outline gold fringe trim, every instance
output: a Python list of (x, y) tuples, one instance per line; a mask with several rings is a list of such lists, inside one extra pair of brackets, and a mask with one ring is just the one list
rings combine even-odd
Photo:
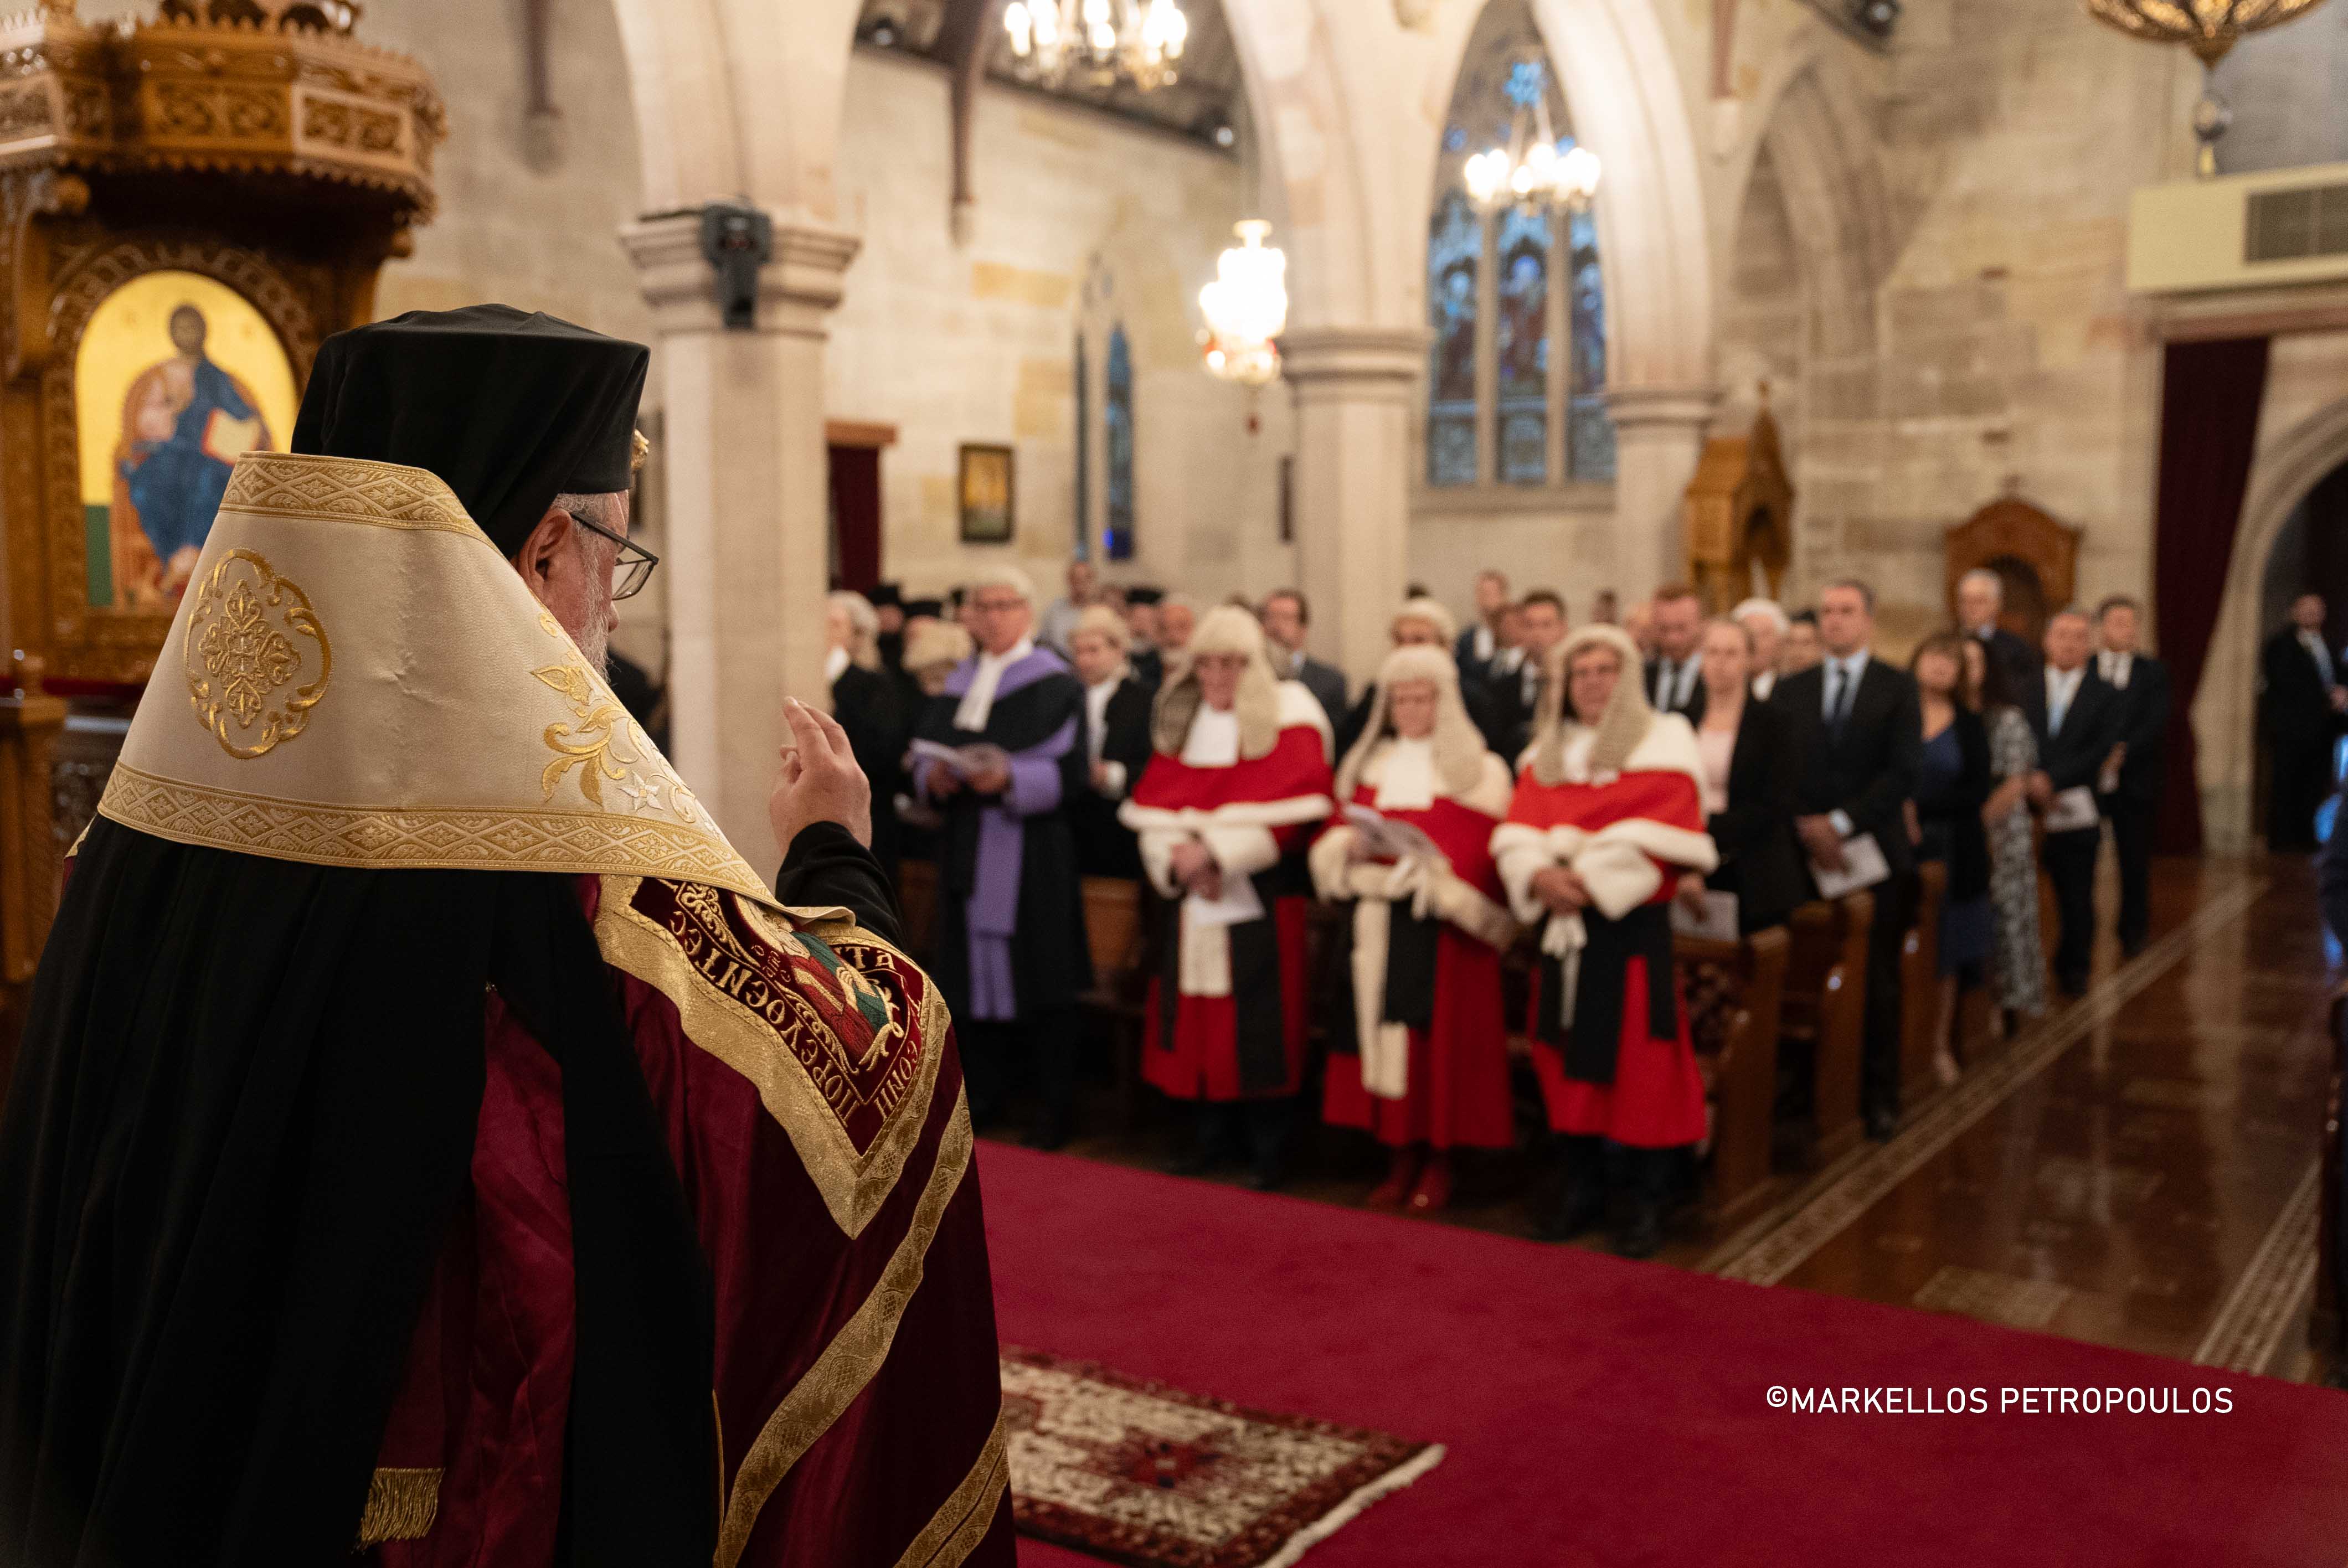
[(389, 1541), (418, 1540), (427, 1533), (437, 1515), (438, 1496), (443, 1475), (441, 1468), (380, 1469), (374, 1471), (355, 1545), (360, 1551)]

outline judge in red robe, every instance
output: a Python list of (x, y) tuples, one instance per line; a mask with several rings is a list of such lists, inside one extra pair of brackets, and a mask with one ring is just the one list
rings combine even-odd
[(1275, 678), (1254, 617), (1226, 605), (1201, 619), (1179, 666), (1159, 694), (1153, 714), (1153, 756), (1118, 815), (1137, 834), (1147, 878), (1156, 894), (1161, 968), (1151, 979), (1145, 1012), (1143, 1076), (1165, 1094), (1201, 1104), (1200, 1143), (1178, 1168), (1193, 1173), (1212, 1167), (1244, 1139), (1252, 1184), (1265, 1190), (1282, 1184), (1305, 1063), (1308, 999), (1306, 841), (1331, 812), (1330, 733), (1323, 707), (1302, 684)]
[(1433, 1212), (1447, 1206), (1453, 1185), (1449, 1153), (1455, 1147), (1511, 1148), (1514, 1133), (1499, 956), (1517, 936), (1488, 845), (1511, 800), (1509, 767), (1487, 748), (1462, 700), (1455, 660), (1443, 648), (1402, 647), (1386, 658), (1371, 697), (1367, 725), (1336, 773), (1340, 813), (1309, 854), (1316, 888), (1323, 898), (1349, 903), (1354, 1030), (1334, 1036), (1323, 1081), (1323, 1119), (1370, 1132), (1393, 1151), (1389, 1174), (1369, 1196), (1369, 1206)]
[(1533, 742), (1523, 761), (1508, 821), (1494, 833), (1491, 845), (1516, 915), (1541, 924), (1541, 956), (1528, 1030), (1552, 1128), (1566, 1142), (1568, 1174), (1560, 1206), (1542, 1230), (1552, 1240), (1581, 1234), (1605, 1217), (1612, 1187), (1627, 1189), (1627, 1216), (1616, 1242), (1624, 1255), (1649, 1256), (1660, 1246), (1663, 1210), (1682, 1154), (1704, 1134), (1703, 1090), (1674, 979), (1668, 906), (1683, 872), (1709, 873), (1718, 861), (1702, 814), (1700, 753), (1685, 719), (1652, 710), (1641, 690), (1637, 646), (1620, 630), (1601, 624), (1570, 635), (1553, 654)]

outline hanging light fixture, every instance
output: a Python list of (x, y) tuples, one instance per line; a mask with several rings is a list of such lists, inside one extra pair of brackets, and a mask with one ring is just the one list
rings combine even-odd
[(1601, 170), (1599, 158), (1586, 148), (1560, 141), (1553, 129), (1547, 107), (1546, 64), (1537, 57), (1527, 57), (1512, 65), (1506, 91), (1514, 106), (1508, 147), (1494, 147), (1467, 159), (1462, 174), (1472, 202), (1487, 210), (1515, 205), (1554, 205), (1577, 213), (1588, 210), (1599, 186)]
[(1051, 87), (1076, 79), (1100, 88), (1114, 86), (1122, 78), (1145, 93), (1176, 82), (1189, 26), (1176, 0), (1009, 0), (1002, 17), (1012, 47), (1014, 72), (1025, 79)]
[(1288, 302), (1284, 281), (1287, 261), (1283, 251), (1264, 244), (1272, 226), (1263, 220), (1248, 220), (1234, 225), (1241, 244), (1220, 252), (1216, 280), (1200, 289), (1200, 303), (1207, 326), (1199, 335), (1207, 370), (1217, 377), (1251, 386), (1264, 386), (1279, 374), (1280, 356), (1276, 340), (1285, 328)]
[(2198, 142), (2197, 174), (2205, 179), (2218, 174), (2214, 147), (2231, 124), (2232, 110), (2213, 87), (2216, 66), (2242, 36), (2295, 19), (2322, 4), (2323, 0), (2085, 0), (2089, 15), (2132, 36), (2149, 41), (2182, 44), (2198, 57), (2205, 70), (2203, 95), (2193, 109), (2192, 125)]

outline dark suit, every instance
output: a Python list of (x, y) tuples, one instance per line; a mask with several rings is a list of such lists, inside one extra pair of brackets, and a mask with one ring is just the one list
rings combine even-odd
[(1643, 689), (1658, 711), (1676, 712), (1688, 719), (1692, 725), (1699, 725), (1706, 710), (1707, 693), (1701, 676), (1701, 653), (1692, 653), (1689, 661), (1698, 667), (1685, 674), (1685, 696), (1676, 702), (1656, 702), (1658, 674), (1663, 662), (1660, 656), (1648, 660), (1643, 666)]
[(1494, 672), (1484, 683), (1483, 700), (1484, 711), (1478, 725), (1485, 729), (1488, 744), (1515, 771), (1518, 760), (1529, 742), (1540, 695), (1539, 662), (1529, 658), (1516, 671)]
[[(1487, 671), (1488, 661), (1477, 656), (1476, 647), (1478, 632), (1486, 629), (1479, 623), (1471, 625), (1457, 638), (1454, 648), (1455, 660), (1459, 668), (1463, 684), (1471, 680), (1480, 680)], [(1494, 644), (1496, 655), (1499, 646), (1496, 638)]]
[(1274, 667), (1286, 678), (1297, 681), (1309, 690), (1323, 708), (1334, 731), (1346, 714), (1346, 681), (1343, 672), (1335, 667), (1306, 656), (1301, 659), (1288, 659), (1274, 653)]
[(2116, 932), (2125, 952), (2131, 956), (2145, 943), (2148, 933), (2148, 869), (2152, 838), (2158, 816), (2165, 776), (2165, 739), (2171, 699), (2168, 675), (2161, 661), (2137, 654), (2130, 656), (2127, 687), (2119, 692), (2118, 741), (2127, 748), (2116, 791), (2100, 796), (2101, 810), (2111, 829), (2122, 890)]
[[(2089, 663), (2058, 729), (2054, 729), (2043, 675), (2038, 690), (2039, 765), (2057, 794), (2076, 787), (2095, 788), (2110, 749), (2119, 741), (2123, 705), (2120, 694), (2100, 679)], [(2102, 834), (2099, 823), (2081, 829), (2045, 834), (2043, 856), (2056, 895), (2060, 931), (2053, 967), (2059, 985), (2069, 994), (2083, 994), (2089, 977), (2096, 926), (2093, 883)]]
[(1838, 728), (1823, 715), (1828, 667), (1826, 663), (1778, 680), (1769, 704), (1787, 721), (1799, 764), (1797, 815), (1845, 814), (1853, 835), (1872, 834), (1892, 874), (1872, 889), (1876, 906), (1868, 958), (1862, 1102), (1871, 1122), (1897, 1114), (1902, 1024), (1900, 955), (1913, 908), (1913, 850), (1906, 831), (1903, 804), (1912, 795), (1921, 763), (1921, 702), (1912, 678), (1879, 659), (1870, 658), (1848, 701), (1847, 716)]
[[(2312, 655), (2300, 641), (2296, 627), (2285, 627), (2266, 642), (2261, 658), (2263, 682), (2260, 722), (2270, 748), (2270, 804), (2266, 833), (2270, 849), (2302, 851), (2315, 846), (2314, 815), (2331, 790), (2333, 743), (2340, 733), (2341, 717), (2332, 707), (2329, 689)], [(2348, 673), (2334, 651), (2333, 681), (2337, 685)]]
[(2044, 661), (2041, 653), (2025, 640), (2000, 626), (1982, 640), (1988, 661), (1999, 667), (2005, 682), (2007, 698), (2017, 704), (2036, 729), (2044, 730)]
[[(1139, 779), (1151, 756), (1150, 718), (1153, 694), (1129, 673), (1113, 691), (1105, 707), (1099, 756), (1105, 762), (1121, 764), (1124, 770), (1123, 791), (1108, 796), (1088, 787), (1067, 801), (1066, 809), (1075, 840), (1078, 871), (1085, 876), (1138, 879), (1142, 873), (1135, 833), (1117, 820), (1117, 807)], [(1116, 955), (1101, 955), (1104, 963)], [(1091, 742), (1087, 719), (1087, 745)]]
[(1722, 864), (1706, 880), (1709, 887), (1736, 896), (1741, 934), (1785, 924), (1793, 907), (1809, 897), (1807, 879), (1792, 825), (1800, 773), (1790, 719), (1763, 701), (1748, 698), (1737, 730), (1731, 758), (1725, 808), (1708, 816), (1706, 829), (1717, 846)]
[(1129, 653), (1128, 661), (1134, 678), (1145, 688), (1154, 692), (1163, 682), (1165, 669), (1164, 655), (1154, 646), (1135, 645)]
[(831, 687), (833, 715), (848, 736), (854, 758), (871, 784), (871, 852), (893, 883), (901, 849), (894, 798), (904, 787), (901, 764), (909, 741), (910, 724), (901, 701), (896, 680), (888, 672), (850, 663), (844, 668)]

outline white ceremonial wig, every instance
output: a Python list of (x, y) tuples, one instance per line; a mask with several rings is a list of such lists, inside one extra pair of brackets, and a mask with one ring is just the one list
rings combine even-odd
[(864, 669), (877, 669), (879, 665), (877, 644), (879, 627), (877, 613), (869, 600), (861, 594), (850, 590), (834, 590), (828, 597), (828, 607), (845, 610), (850, 625), (849, 651), (851, 662)]
[(1392, 735), (1391, 692), (1395, 684), (1422, 680), (1434, 683), (1437, 696), (1437, 717), (1431, 742), (1437, 770), (1447, 790), (1454, 796), (1468, 794), (1482, 778), (1487, 746), (1468, 712), (1461, 694), (1457, 664), (1447, 651), (1422, 645), (1394, 649), (1382, 663), (1375, 685), (1368, 723), (1340, 764), (1335, 778), (1335, 800), (1350, 800), (1375, 750)]
[[(1596, 731), (1589, 765), (1592, 775), (1619, 773), (1653, 724), (1655, 716), (1643, 691), (1642, 655), (1634, 640), (1616, 625), (1598, 624), (1582, 627), (1565, 637), (1545, 660), (1546, 684), (1541, 694), (1533, 744), (1533, 774), (1538, 782), (1551, 786), (1565, 780), (1565, 747), (1571, 733), (1589, 727)], [(1612, 650), (1622, 662), (1608, 710), (1592, 727), (1570, 713), (1569, 702), (1570, 670), (1575, 656), (1598, 646)]]
[(969, 579), (965, 585), (966, 593), (972, 595), (983, 589), (1007, 589), (1015, 593), (1032, 609), (1036, 603), (1036, 592), (1032, 579), (1021, 569), (1013, 565), (1004, 564), (992, 567)]
[(1233, 704), (1240, 726), (1240, 753), (1250, 761), (1267, 755), (1276, 743), (1280, 726), (1279, 681), (1269, 661), (1261, 625), (1251, 610), (1223, 604), (1203, 613), (1176, 670), (1170, 670), (1153, 706), (1152, 742), (1158, 752), (1179, 756), (1188, 740), (1190, 726), (1203, 701), (1195, 671), (1198, 658), (1217, 654), (1237, 654), (1247, 660)]
[(1740, 602), (1729, 613), (1729, 620), (1742, 625), (1749, 616), (1757, 615), (1768, 620), (1774, 627), (1778, 635), (1783, 636), (1790, 630), (1790, 619), (1780, 604), (1770, 599), (1753, 597)]
[(1458, 634), (1457, 620), (1441, 602), (1429, 597), (1422, 596), (1406, 600), (1391, 619), (1389, 625), (1390, 632), (1406, 620), (1426, 622), (1437, 631), (1444, 646), (1447, 648), (1456, 642)]
[(1096, 603), (1084, 609), (1068, 634), (1071, 644), (1076, 637), (1088, 633), (1104, 637), (1122, 653), (1130, 650), (1131, 631), (1123, 617), (1107, 606)]

